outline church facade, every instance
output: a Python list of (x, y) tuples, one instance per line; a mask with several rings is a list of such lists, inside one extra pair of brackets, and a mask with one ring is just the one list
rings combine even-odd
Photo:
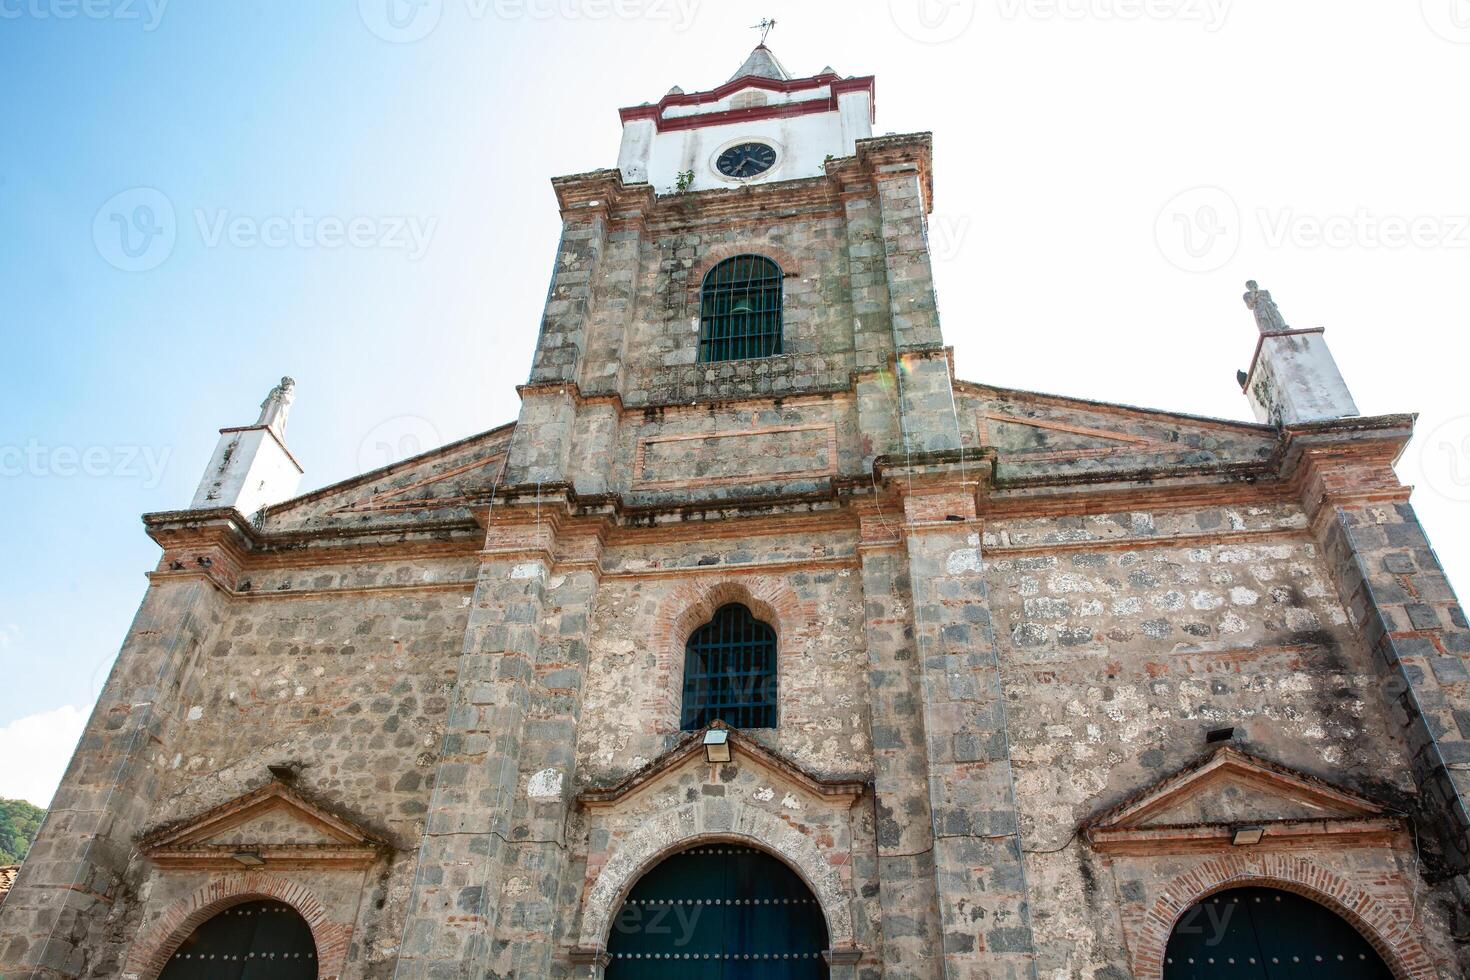
[(1470, 628), (1392, 468), (1413, 432), (1411, 416), (1360, 417), (1319, 331), (1292, 329), (1269, 293), (1250, 283), (1242, 316), (1243, 393), (1261, 421), (1245, 424), (992, 387), (956, 379), (940, 327), (925, 231), (933, 195), (930, 134), (873, 136), (874, 78), (791, 74), (761, 45), (724, 86), (625, 109), (618, 167), (552, 180), (564, 225), (533, 364), (515, 422), (304, 496), (285, 432), (295, 388), (286, 378), (250, 425), (226, 428), (191, 507), (144, 517), (163, 554), (43, 829), (0, 912), (0, 976), (21, 977), (229, 978), (940, 978), (1461, 977), (1470, 857)]

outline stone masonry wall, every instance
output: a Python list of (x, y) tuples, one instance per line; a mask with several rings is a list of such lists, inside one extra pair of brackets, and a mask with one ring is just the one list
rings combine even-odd
[[(404, 903), (442, 739), (448, 699), (466, 626), (475, 562), (449, 560), (276, 571), (255, 576), (253, 596), (229, 600), (221, 622), (182, 684), (179, 717), (160, 749), (161, 782), (146, 826), (155, 827), (185, 819), (251, 790), (269, 778), (267, 765), (292, 765), (303, 790), (390, 844), (390, 859), (371, 872), (331, 873), (317, 890), (330, 906), (349, 905), (348, 921), (357, 920), (347, 964), (349, 976), (376, 976), (399, 946)], [(148, 904), (126, 908), (114, 921), (114, 934), (124, 943), (139, 931), (139, 914), (155, 918), (169, 904), (205, 883), (200, 873), (158, 872), (137, 882)], [(286, 586), (312, 589), (309, 595), (294, 595)]]
[[(791, 362), (798, 376), (814, 376), (819, 385), (845, 387), (852, 365), (851, 295), (848, 281), (844, 222), (833, 215), (781, 216), (770, 219), (711, 222), (676, 232), (654, 233), (645, 241), (640, 261), (635, 318), (630, 326), (623, 364), (623, 400), (629, 407), (663, 403), (695, 395), (689, 384), (704, 379), (687, 371), (697, 361), (700, 312), (700, 290), (704, 276), (720, 259), (742, 253), (764, 254), (778, 262), (785, 276), (783, 307), (783, 354), (811, 363), (804, 369)], [(785, 371), (776, 371), (771, 392), (778, 395), (799, 390), (788, 379), (786, 392), (775, 386)], [(712, 387), (720, 380), (718, 375), (708, 381)]]
[[(830, 539), (820, 544), (807, 535), (763, 538), (734, 538), (682, 544), (609, 550), (608, 568), (629, 571), (605, 575), (597, 597), (582, 725), (578, 735), (578, 777), (590, 785), (611, 785), (663, 753), (678, 734), (685, 638), (725, 602), (742, 602), (777, 629), (779, 640), (778, 730), (750, 734), (808, 771), (833, 776), (860, 774), (870, 770), (861, 579), (854, 565), (854, 540)], [(784, 560), (810, 566), (762, 571), (756, 562)]]
[(986, 530), (986, 564), (1010, 710), (1010, 735), (1042, 976), (1128, 977), (1130, 967), (1117, 916), (1117, 897), (1138, 889), (1139, 870), (1115, 872), (1076, 835), (1080, 822), (1204, 755), (1209, 729), (1237, 725), (1236, 745), (1401, 808), (1412, 789), (1402, 743), (1388, 725), (1368, 651), (1350, 627), (1332, 579), (1299, 507), (1282, 504), (990, 522)]

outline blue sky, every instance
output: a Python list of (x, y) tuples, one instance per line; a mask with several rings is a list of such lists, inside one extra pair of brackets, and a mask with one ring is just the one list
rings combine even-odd
[[(559, 228), (548, 177), (616, 164), (619, 106), (722, 83), (757, 39), (748, 26), (767, 15), (780, 21), (769, 42), (791, 71), (877, 74), (878, 131), (936, 131), (937, 201), (933, 231), (943, 324), (965, 379), (1236, 418), (1249, 415), (1232, 375), (1250, 359), (1255, 329), (1239, 298), (1248, 277), (1272, 289), (1293, 326), (1322, 326), (1364, 412), (1421, 410), (1421, 439), (1400, 468), (1452, 573), (1470, 576), (1470, 433), (1463, 381), (1470, 252), (1462, 95), (1470, 87), (1470, 19), (1449, 19), (1460, 0), (1416, 0), (1395, 5), (1164, 0), (1136, 18), (1114, 0), (878, 0), (848, 3), (615, 0), (296, 0), (0, 0), (0, 327), (6, 376), (0, 395), (0, 545), (0, 793), (45, 802), (157, 561), (138, 515), (186, 505), (222, 426), (250, 423), (265, 392), (285, 373), (299, 381), (289, 440), (312, 488), (515, 417)], [(1168, 237), (1182, 207), (1185, 222), (1223, 221), (1224, 246), (1196, 256)], [(1418, 242), (1393, 245), (1394, 222), (1421, 222)], [(166, 236), (144, 240), (141, 219)]]

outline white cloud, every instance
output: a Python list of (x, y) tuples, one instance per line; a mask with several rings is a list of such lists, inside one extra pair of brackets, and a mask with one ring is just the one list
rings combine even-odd
[(12, 623), (10, 624), (0, 624), (0, 650), (5, 650), (20, 639), (20, 630), (18, 626)]
[(19, 718), (0, 729), (0, 797), (25, 800), (41, 807), (48, 806), (73, 752), (87, 719), (87, 711), (76, 706), (66, 705), (53, 710)]

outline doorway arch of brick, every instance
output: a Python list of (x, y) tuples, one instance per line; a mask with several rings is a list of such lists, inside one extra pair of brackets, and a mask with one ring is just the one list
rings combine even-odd
[(225, 909), (250, 901), (274, 899), (290, 906), (304, 918), (310, 929), (316, 946), (319, 980), (338, 980), (343, 968), (352, 929), (350, 924), (331, 922), (324, 906), (310, 890), (289, 878), (262, 872), (247, 872), (221, 876), (170, 906), (133, 947), (123, 977), (127, 980), (157, 980), (172, 954), (196, 928)]
[(786, 864), (808, 887), (822, 910), (832, 948), (845, 949), (855, 948), (849, 896), (850, 885), (814, 841), (762, 811), (742, 806), (733, 821), (713, 818), (701, 803), (664, 813), (648, 821), (626, 840), (599, 871), (585, 893), (579, 946), (588, 949), (605, 950), (614, 915), (636, 882), (655, 866), (673, 854), (703, 844), (726, 842), (740, 844), (765, 852)]
[(1133, 943), (1133, 975), (1141, 980), (1162, 980), (1166, 948), (1178, 919), (1191, 907), (1211, 895), (1237, 887), (1268, 887), (1297, 894), (1320, 904), (1352, 925), (1383, 959), (1398, 980), (1433, 980), (1438, 976), (1430, 956), (1418, 939), (1408, 931), (1412, 909), (1391, 909), (1348, 880), (1303, 857), (1281, 854), (1255, 856), (1226, 855), (1208, 860), (1168, 882), (1148, 910)]

